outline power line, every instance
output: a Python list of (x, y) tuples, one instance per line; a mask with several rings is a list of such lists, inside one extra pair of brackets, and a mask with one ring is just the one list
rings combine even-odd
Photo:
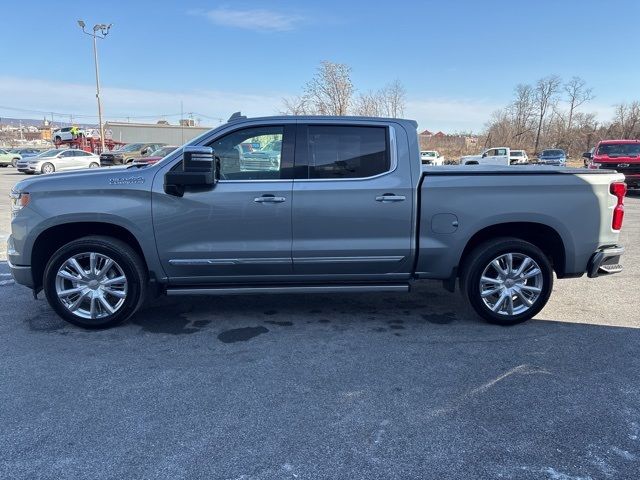
[[(96, 115), (88, 115), (65, 112), (48, 111), (40, 110), (19, 108), (15, 107), (3, 106), (0, 105), (0, 109), (25, 113), (49, 116), (82, 118), (94, 119), (99, 117)], [(109, 115), (109, 118), (115, 119), (122, 118), (143, 119), (167, 117), (179, 117), (181, 113), (170, 113), (168, 114), (136, 115), (127, 114), (117, 115), (118, 114)], [(210, 119), (214, 117), (206, 117)]]

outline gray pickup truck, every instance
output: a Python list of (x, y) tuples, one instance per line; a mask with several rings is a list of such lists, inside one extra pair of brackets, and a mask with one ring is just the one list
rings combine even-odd
[[(624, 177), (616, 172), (535, 167), (446, 166), (422, 168), (415, 122), (409, 120), (347, 117), (284, 117), (250, 118), (234, 115), (229, 122), (203, 135), (153, 165), (59, 173), (19, 182), (12, 193), (12, 233), (8, 241), (8, 258), (14, 279), (37, 293), (43, 289), (52, 308), (67, 321), (86, 328), (106, 328), (131, 317), (147, 298), (157, 295), (215, 295), (273, 293), (407, 292), (414, 281), (439, 278), (453, 292), (458, 281), (463, 295), (478, 314), (492, 323), (511, 324), (531, 318), (545, 306), (555, 277), (595, 276), (619, 272), (623, 248), (618, 245), (625, 191)], [(242, 144), (259, 150), (278, 143), (281, 152), (262, 168), (244, 168)]]

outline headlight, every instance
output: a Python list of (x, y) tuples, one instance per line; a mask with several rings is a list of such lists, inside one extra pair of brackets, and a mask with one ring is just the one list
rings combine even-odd
[(14, 218), (20, 210), (28, 205), (30, 201), (30, 194), (25, 192), (19, 192), (12, 190), (10, 194), (11, 202), (11, 217)]

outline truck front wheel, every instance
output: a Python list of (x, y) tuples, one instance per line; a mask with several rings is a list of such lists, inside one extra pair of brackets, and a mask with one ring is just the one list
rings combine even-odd
[(461, 279), (461, 290), (476, 313), (489, 322), (504, 325), (512, 325), (528, 320), (541, 311), (548, 301), (553, 285), (553, 271), (549, 260), (539, 248), (528, 242), (515, 238), (504, 237), (491, 240), (476, 247), (467, 257), (464, 262)]
[(58, 249), (49, 260), (44, 273), (44, 289), (47, 300), (56, 313), (68, 322), (81, 327), (91, 329), (107, 328), (117, 325), (133, 315), (143, 302), (143, 296), (146, 289), (146, 269), (138, 254), (127, 244), (114, 238), (101, 236), (89, 236), (71, 242)]

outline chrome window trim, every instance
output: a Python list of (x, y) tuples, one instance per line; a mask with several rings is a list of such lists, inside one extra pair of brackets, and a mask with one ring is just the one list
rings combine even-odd
[[(166, 157), (152, 167), (158, 167), (155, 172), (154, 177), (160, 172), (165, 173), (173, 168), (182, 160), (183, 146), (204, 146), (222, 136), (237, 130), (259, 126), (311, 124), (316, 125), (336, 125), (336, 119), (305, 117), (292, 117), (291, 119), (287, 118), (244, 120), (225, 124), (202, 134), (176, 149), (174, 153)], [(219, 180), (218, 183), (250, 183), (263, 182), (267, 183), (286, 182), (316, 182), (337, 181), (341, 182), (348, 181), (365, 181), (379, 178), (393, 173), (398, 168), (396, 127), (401, 128), (400, 124), (384, 119), (357, 119), (346, 117), (338, 123), (347, 126), (371, 126), (384, 127), (389, 133), (390, 169), (374, 176), (340, 179), (277, 179), (269, 180), (265, 179), (253, 180)]]
[[(397, 152), (397, 146), (395, 128), (391, 125), (385, 124), (383, 125), (389, 134), (390, 162), (390, 168), (386, 171), (372, 176), (366, 177), (340, 178), (334, 178), (294, 179), (295, 182), (325, 182), (329, 181), (333, 182), (358, 181), (366, 181), (379, 178), (391, 174), (396, 170), (398, 165)], [(380, 127), (380, 125), (363, 123), (352, 123), (346, 122), (343, 124), (336, 124), (335, 121), (330, 123), (331, 125), (340, 126), (376, 126)], [(309, 124), (309, 126), (313, 125), (313, 122), (304, 122)], [(319, 122), (318, 124), (323, 124)]]

